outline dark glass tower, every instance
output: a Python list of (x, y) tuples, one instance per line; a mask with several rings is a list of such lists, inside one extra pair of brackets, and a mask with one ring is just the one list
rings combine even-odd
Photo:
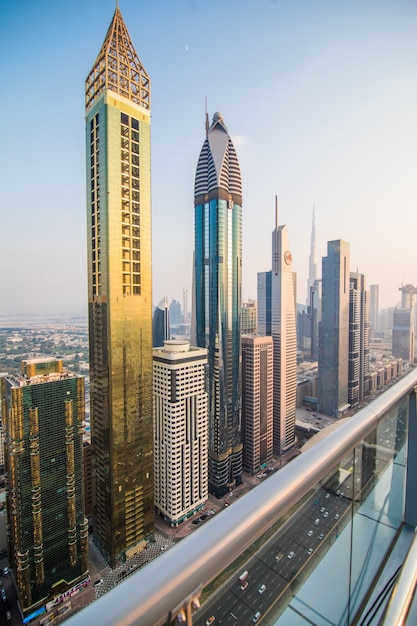
[(86, 578), (88, 571), (88, 522), (84, 514), (82, 440), (85, 403), (84, 377), (65, 370), (61, 358), (23, 360), (21, 375), (4, 376), (0, 380), (2, 408), (6, 438), (5, 452), (6, 470), (8, 476), (7, 499), (9, 527), (9, 553), (18, 592), (20, 606), (24, 617), (28, 617), (54, 597), (65, 592)]
[(242, 223), (242, 193), (240, 169), (235, 149), (220, 113), (215, 113), (211, 126), (206, 122), (206, 138), (199, 157), (195, 181), (195, 309), (196, 338), (197, 346), (208, 348), (209, 434), (209, 490), (219, 498), (242, 481), (241, 383), (241, 348), (240, 344), (241, 322)]
[(136, 53), (120, 12), (117, 7), (102, 47), (86, 81), (87, 207), (88, 275), (92, 445), (95, 456), (96, 480), (96, 500), (94, 508), (94, 532), (97, 544), (112, 566), (139, 550), (145, 537), (153, 533), (154, 506), (153, 501), (152, 352), (151, 228), (150, 135), (150, 80)]
[(327, 242), (327, 257), (322, 258), (322, 319), (319, 325), (318, 367), (318, 411), (327, 415), (338, 417), (348, 408), (348, 374), (349, 352), (349, 297), (350, 275), (350, 244), (342, 240), (336, 240)]
[(170, 322), (168, 302), (167, 298), (165, 296), (156, 307), (153, 316), (153, 347), (161, 347), (164, 345), (164, 341), (170, 339)]

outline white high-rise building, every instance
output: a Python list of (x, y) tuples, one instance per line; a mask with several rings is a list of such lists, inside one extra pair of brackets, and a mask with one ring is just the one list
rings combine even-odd
[(176, 526), (202, 507), (208, 496), (208, 397), (205, 384), (205, 375), (208, 351), (204, 348), (190, 347), (189, 341), (177, 340), (164, 341), (164, 346), (153, 349), (153, 401), (154, 423), (154, 444), (155, 506), (159, 512), (172, 526)]
[(296, 371), (297, 367), (296, 356), (296, 275), (292, 270), (292, 256), (289, 246), (287, 226), (278, 226), (278, 209), (276, 203), (276, 224), (272, 236), (271, 319), (271, 334), (273, 338), (274, 362), (274, 436), (274, 453), (280, 454), (295, 444), (296, 392)]

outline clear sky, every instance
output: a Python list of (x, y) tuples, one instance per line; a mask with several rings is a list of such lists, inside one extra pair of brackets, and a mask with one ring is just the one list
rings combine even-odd
[[(368, 284), (380, 284), (380, 307), (394, 306), (400, 300), (399, 285), (417, 282), (417, 2), (409, 0), (120, 0), (120, 9), (137, 52), (151, 79), (152, 103), (153, 264), (154, 304), (165, 296), (181, 300), (183, 287), (191, 291), (193, 240), (193, 198), (195, 166), (205, 135), (204, 121), (206, 97), (210, 117), (220, 110), (239, 154), (243, 184), (243, 299), (256, 298), (256, 274), (271, 268), (271, 234), (275, 223), (274, 196), (279, 198), (279, 224), (287, 224), (298, 286), (297, 301), (305, 304), (313, 204), (316, 210), (317, 246), (320, 267), (328, 239), (343, 239), (351, 243), (351, 269), (365, 273)], [(36, 0), (0, 0), (0, 70), (1, 74), (0, 157), (0, 313), (87, 313), (84, 99), (84, 82), (102, 44), (115, 9), (115, 0)]]

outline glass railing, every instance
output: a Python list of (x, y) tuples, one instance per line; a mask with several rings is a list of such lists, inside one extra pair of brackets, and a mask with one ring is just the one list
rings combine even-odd
[(312, 445), (291, 462), (194, 532), (67, 621), (68, 626), (98, 623), (102, 625), (129, 624), (156, 626), (178, 619), (176, 623), (249, 625), (256, 622), (283, 626), (321, 624), (349, 625), (360, 622), (360, 616), (369, 601), (370, 592), (404, 523), (416, 525), (416, 484), (410, 478), (410, 462), (417, 462), (417, 450), (410, 456), (408, 430), (410, 409), (416, 420), (414, 388), (417, 384), (417, 369), (412, 371), (353, 417), (340, 420), (340, 426)]

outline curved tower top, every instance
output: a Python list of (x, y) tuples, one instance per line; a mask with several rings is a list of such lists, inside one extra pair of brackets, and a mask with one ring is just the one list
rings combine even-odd
[(213, 115), (213, 121), (207, 132), (207, 136), (202, 148), (197, 165), (195, 181), (195, 204), (201, 204), (215, 196), (228, 200), (232, 200), (238, 205), (242, 206), (242, 188), (240, 168), (236, 152), (221, 113), (217, 112)]
[(136, 52), (121, 14), (119, 7), (117, 7), (98, 56), (86, 80), (86, 91), (85, 102), (87, 111), (105, 89), (114, 91), (148, 110), (150, 109), (150, 80)]

